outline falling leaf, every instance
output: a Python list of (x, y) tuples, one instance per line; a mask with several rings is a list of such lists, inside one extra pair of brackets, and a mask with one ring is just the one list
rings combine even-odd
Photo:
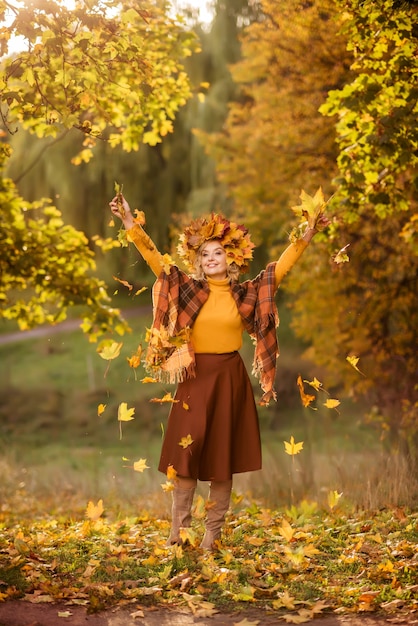
[(295, 443), (294, 438), (292, 435), (290, 438), (290, 442), (284, 441), (285, 448), (285, 452), (289, 455), (293, 456), (299, 453), (300, 453), (303, 448), (303, 442)]
[(134, 419), (135, 408), (132, 408), (128, 409), (127, 404), (128, 403), (123, 402), (119, 404), (118, 411), (118, 420), (121, 421), (130, 421)]
[(166, 483), (162, 483), (161, 486), (164, 492), (170, 492), (174, 490), (175, 489), (175, 485), (171, 482), (167, 481)]
[(331, 409), (336, 409), (340, 405), (340, 401), (336, 399), (328, 398), (324, 404), (325, 407)]
[(145, 469), (149, 469), (149, 466), (146, 465), (146, 459), (139, 459), (138, 461), (134, 462), (133, 467), (135, 471), (140, 472), (142, 473)]
[(164, 271), (167, 275), (170, 274), (170, 268), (175, 264), (171, 256), (167, 253), (161, 256), (161, 264)]
[(135, 412), (135, 408), (132, 408), (128, 409), (127, 405), (128, 404), (124, 402), (119, 404), (118, 411), (119, 430), (120, 434), (120, 440), (122, 440), (122, 422), (125, 422), (133, 420), (134, 418), (133, 416)]
[(193, 442), (194, 441), (189, 433), (186, 437), (182, 437), (179, 443), (179, 445), (185, 449), (189, 447)]
[(185, 402), (183, 402), (182, 405), (183, 409), (187, 411), (190, 409), (189, 405)]
[(113, 279), (118, 282), (127, 287), (129, 291), (132, 291), (133, 287), (133, 285), (128, 282), (128, 281), (120, 279), (117, 277), (113, 275)]
[(111, 360), (116, 358), (119, 356), (123, 343), (115, 342), (111, 340), (105, 340), (97, 347), (97, 352), (102, 359), (107, 360)]
[(357, 367), (357, 365), (359, 361), (359, 357), (353, 356), (347, 356), (346, 359), (351, 366), (357, 371), (364, 376), (366, 375)]
[(169, 465), (167, 469), (166, 475), (168, 480), (172, 481), (176, 481), (177, 479), (177, 472), (173, 466), (174, 465)]
[(297, 379), (297, 383), (302, 403), (304, 407), (308, 407), (311, 403), (311, 402), (315, 400), (315, 396), (309, 395), (305, 393), (304, 388), (304, 387), (301, 376), (299, 375)]
[(89, 520), (93, 521), (97, 521), (101, 516), (103, 513), (104, 509), (103, 504), (103, 500), (101, 499), (97, 502), (96, 506), (92, 501), (89, 501), (87, 507), (86, 512), (86, 516)]
[(104, 412), (106, 408), (107, 405), (102, 403), (98, 405), (97, 412), (98, 416), (101, 416)]
[[(323, 386), (321, 382), (315, 377), (314, 377), (313, 381), (303, 380), (304, 383), (308, 384), (312, 387), (317, 391), (319, 391), (323, 390)], [(298, 386), (299, 384), (299, 378), (298, 380)]]
[(175, 403), (179, 402), (179, 401), (173, 398), (170, 392), (163, 396), (163, 398), (154, 398), (150, 400), (150, 402), (155, 403), (161, 403), (159, 404), (166, 403)]
[(139, 289), (135, 292), (134, 297), (138, 296), (148, 289), (148, 288), (144, 286), (145, 287), (143, 287)]
[(343, 494), (339, 493), (335, 490), (331, 491), (329, 491), (327, 497), (328, 505), (331, 510), (333, 510), (338, 503)]
[(336, 264), (340, 264), (348, 262), (350, 260), (348, 255), (346, 252), (347, 249), (350, 244), (348, 244), (334, 254), (332, 258), (333, 260)]
[(144, 212), (137, 209), (135, 209), (134, 214), (134, 222), (139, 225), (144, 226), (146, 223), (145, 213)]
[(145, 378), (141, 379), (141, 383), (145, 384), (154, 383), (158, 382), (155, 378), (149, 377), (143, 377)]
[(141, 362), (140, 356), (136, 355), (135, 355), (131, 357), (127, 357), (127, 361), (130, 367), (134, 369), (138, 368), (140, 366)]

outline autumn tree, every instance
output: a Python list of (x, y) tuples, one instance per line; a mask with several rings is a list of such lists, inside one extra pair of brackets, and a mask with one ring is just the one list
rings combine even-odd
[[(71, 11), (58, 1), (30, 2), (23, 7), (1, 0), (0, 18), (11, 23), (1, 29), (1, 51), (3, 55), (0, 74), (1, 111), (4, 137), (24, 128), (41, 138), (50, 137), (56, 138), (70, 129), (77, 129), (83, 138), (83, 144), (74, 159), (76, 163), (89, 162), (96, 142), (103, 142), (112, 147), (120, 146), (127, 151), (138, 150), (143, 143), (154, 145), (172, 131), (175, 114), (190, 96), (190, 83), (181, 61), (195, 48), (195, 38), (166, 14), (166, 3), (139, 3), (135, 1), (86, 3), (77, 1)], [(115, 312), (103, 303), (106, 298), (103, 287), (96, 279), (88, 277), (95, 268), (86, 238), (79, 232), (64, 225), (60, 214), (48, 203), (42, 201), (29, 205), (20, 198), (11, 181), (6, 179), (2, 184), (1, 209), (1, 316), (16, 319), (25, 327), (64, 318), (66, 307), (78, 302), (100, 307), (100, 315), (92, 313), (86, 327), (92, 334), (113, 325)], [(17, 36), (24, 37), (25, 45), (19, 52), (8, 54), (10, 44)], [(2, 142), (3, 163), (9, 157), (9, 145)], [(78, 262), (85, 273), (82, 278), (75, 270)]]
[[(301, 189), (313, 192), (321, 184), (327, 195), (335, 194), (330, 206), (334, 221), (329, 233), (329, 247), (319, 239), (305, 254), (297, 271), (287, 278), (284, 287), (294, 295), (293, 326), (310, 347), (309, 354), (317, 363), (326, 366), (329, 386), (344, 388), (355, 397), (368, 399), (371, 416), (377, 419), (392, 442), (403, 442), (410, 452), (417, 448), (416, 361), (417, 330), (416, 185), (415, 173), (417, 144), (416, 115), (416, 9), (412, 3), (368, 0), (335, 3), (317, 2), (303, 3), (262, 0), (263, 16), (243, 33), (243, 60), (232, 68), (232, 74), (242, 88), (242, 100), (233, 103), (223, 132), (211, 137), (199, 135), (217, 162), (219, 177), (226, 182), (233, 196), (237, 212), (243, 215), (260, 241), (268, 242), (272, 256), (277, 254), (275, 244), (288, 227), (290, 211)], [(364, 375), (351, 366), (346, 356), (359, 357)], [(348, 250), (349, 263), (336, 263), (341, 261)], [(346, 252), (335, 255), (348, 244)]]
[(198, 136), (216, 162), (218, 177), (233, 197), (235, 212), (250, 226), (255, 240), (269, 250), (286, 240), (289, 224), (289, 204), (295, 200), (301, 188), (313, 191), (320, 183), (329, 192), (337, 154), (334, 142), (335, 134), (332, 122), (319, 114), (318, 109), (329, 89), (342, 85), (348, 72), (350, 55), (345, 49), (345, 40), (335, 36), (339, 18), (334, 2), (328, 1), (304, 3), (299, 0), (262, 0), (258, 19), (242, 32), (242, 60), (230, 67), (234, 81), (240, 88), (239, 96), (230, 104), (228, 118), (221, 132), (209, 135), (199, 132)]
[[(305, 299), (297, 298), (295, 326), (299, 334), (312, 344), (312, 352), (317, 360), (327, 366), (334, 383), (342, 384), (356, 397), (366, 397), (371, 405), (370, 417), (379, 422), (392, 444), (399, 445), (415, 457), (418, 446), (418, 415), (416, 369), (416, 347), (418, 343), (418, 313), (415, 300), (418, 289), (417, 224), (417, 88), (416, 84), (417, 60), (416, 8), (407, 3), (350, 0), (341, 4), (345, 11), (343, 31), (354, 58), (351, 69), (355, 77), (341, 89), (330, 91), (321, 112), (336, 119), (337, 141), (339, 149), (337, 187), (331, 206), (338, 221), (336, 241), (346, 246), (350, 261), (332, 269), (323, 257), (318, 259)], [(363, 376), (345, 363), (346, 355), (357, 355)], [(295, 276), (292, 289), (297, 293), (302, 285)]]

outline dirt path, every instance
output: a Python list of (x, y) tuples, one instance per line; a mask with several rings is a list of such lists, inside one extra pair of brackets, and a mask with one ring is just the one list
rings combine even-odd
[[(183, 612), (175, 608), (166, 608), (142, 607), (138, 605), (133, 605), (129, 607), (117, 608), (89, 615), (85, 608), (66, 604), (34, 604), (20, 600), (0, 603), (0, 626), (190, 626), (195, 625), (226, 626), (271, 626), (277, 624), (285, 625), (286, 621), (280, 620), (276, 615), (250, 607), (243, 611), (232, 614), (216, 614), (210, 617), (200, 617), (188, 612)], [(315, 619), (315, 626), (379, 626), (395, 622), (399, 624), (418, 624), (418, 615), (405, 617), (389, 618), (361, 614), (353, 616), (331, 616), (319, 617)], [(312, 626), (313, 622), (306, 622), (307, 626)]]

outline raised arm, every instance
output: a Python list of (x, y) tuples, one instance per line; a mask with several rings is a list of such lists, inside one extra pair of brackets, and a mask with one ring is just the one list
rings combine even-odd
[(122, 211), (118, 202), (117, 195), (109, 204), (113, 215), (120, 218), (127, 232), (128, 240), (132, 241), (137, 249), (148, 265), (154, 274), (158, 277), (161, 271), (163, 265), (162, 256), (149, 236), (139, 224), (135, 223), (129, 204), (123, 196), (121, 197), (122, 203)]
[(316, 228), (308, 228), (302, 238), (295, 242), (290, 244), (284, 251), (278, 260), (275, 270), (275, 278), (276, 288), (279, 286), (283, 279), (303, 253), (316, 233), (325, 228), (329, 225), (330, 221), (328, 218), (323, 215), (319, 219)]

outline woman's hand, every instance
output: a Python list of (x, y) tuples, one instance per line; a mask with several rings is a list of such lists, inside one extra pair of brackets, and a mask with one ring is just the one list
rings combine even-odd
[(308, 227), (303, 236), (303, 240), (309, 243), (316, 233), (324, 230), (332, 222), (329, 218), (323, 214), (321, 214), (316, 221), (314, 227)]
[(128, 230), (134, 226), (134, 220), (129, 204), (123, 195), (119, 194), (111, 200), (109, 204), (112, 214), (120, 219), (123, 223), (124, 227)]

